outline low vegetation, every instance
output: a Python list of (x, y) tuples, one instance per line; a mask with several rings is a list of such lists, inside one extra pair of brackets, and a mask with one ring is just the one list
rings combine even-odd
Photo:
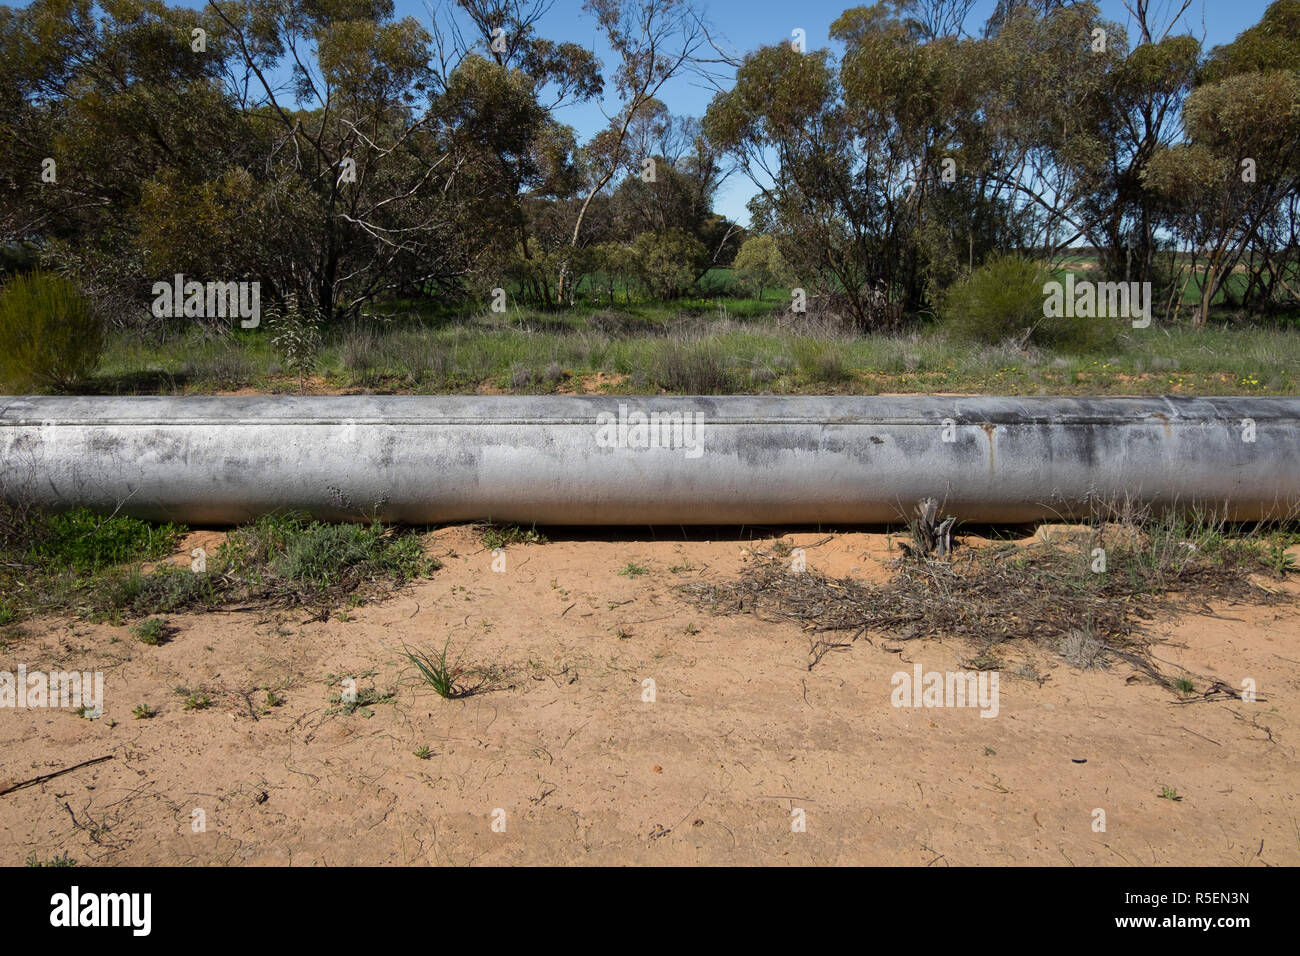
[(104, 323), (73, 282), (64, 277), (40, 272), (14, 275), (0, 290), (0, 386), (10, 392), (21, 393), (37, 389), (68, 390), (85, 381), (95, 369), (100, 360), (105, 332)]
[(264, 335), (235, 331), (227, 341), (215, 341), (196, 328), (164, 338), (125, 330), (110, 335), (101, 371), (81, 389), (100, 393), (201, 395), (247, 389), (263, 393), (382, 393), (845, 394), (960, 392), (1024, 395), (1045, 394), (1300, 394), (1300, 323), (1259, 323), (1226, 316), (1201, 329), (1182, 323), (1142, 329), (1045, 319), (1020, 312), (1004, 312), (998, 301), (980, 304), (982, 280), (972, 280), (974, 291), (961, 285), (945, 303), (964, 297), (968, 305), (902, 332), (857, 333), (829, 312), (791, 317), (787, 300), (714, 298), (631, 304), (616, 311), (588, 306), (561, 314), (525, 309), (507, 315), (410, 310), (379, 313), (323, 336), (307, 378), (294, 373)]
[(187, 528), (172, 524), (159, 525), (123, 516), (100, 517), (83, 510), (55, 516), (7, 506), (0, 516), (0, 580), (7, 623), (40, 613), (69, 613), (106, 620), (138, 619), (131, 634), (143, 644), (156, 645), (166, 641), (170, 626), (156, 615), (250, 603), (311, 606), (322, 614), (347, 600), (354, 604), (437, 570), (440, 563), (425, 555), (418, 531), (371, 524), (330, 524), (293, 514), (267, 516), (235, 529), (197, 571), (188, 560), (179, 566), (163, 559), (174, 553)]
[[(1263, 583), (1282, 578), (1270, 554), (1275, 543), (1295, 540), (1296, 526), (1236, 527), (1205, 517), (1154, 516), (1123, 510), (1098, 514), (1077, 540), (1011, 540), (978, 549), (955, 548), (942, 558), (913, 544), (896, 563), (891, 581), (882, 585), (830, 578), (812, 569), (795, 572), (780, 542), (738, 580), (725, 583), (689, 583), (678, 590), (716, 613), (744, 613), (796, 623), (809, 639), (809, 670), (829, 652), (848, 649), (857, 639), (882, 640), (885, 647), (923, 638), (957, 638), (967, 644), (971, 669), (1000, 669), (1018, 655), (1043, 650), (1078, 668), (1105, 667), (1117, 661), (1127, 663), (1176, 694), (1187, 696), (1201, 686), (1201, 696), (1214, 699), (1239, 696), (1239, 691), (1218, 681), (1164, 673), (1148, 650), (1151, 638), (1143, 626), (1158, 613), (1176, 613), (1216, 598), (1267, 605), (1284, 599), (1282, 592)], [(914, 527), (913, 542), (935, 539)]]

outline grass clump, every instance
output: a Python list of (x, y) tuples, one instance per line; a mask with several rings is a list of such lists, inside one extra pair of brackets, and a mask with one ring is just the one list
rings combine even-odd
[(418, 534), (386, 527), (377, 522), (366, 525), (321, 523), (299, 514), (264, 516), (232, 533), (218, 553), (218, 563), (271, 593), (340, 597), (361, 587), (388, 581), (398, 586), (413, 578), (424, 576), (440, 567), (438, 560), (425, 556)]
[(159, 618), (150, 618), (131, 626), (131, 633), (143, 644), (150, 646), (157, 646), (165, 642), (169, 629), (165, 621)]
[(437, 655), (404, 648), (405, 655), (418, 670), (424, 683), (432, 687), (439, 696), (445, 699), (451, 699), (458, 695), (457, 681), (458, 671), (458, 661), (448, 662), (449, 640)]
[(89, 302), (70, 280), (53, 274), (36, 272), (14, 275), (0, 290), (0, 382), (8, 391), (21, 393), (34, 388), (68, 390), (88, 378), (98, 366), (104, 346), (105, 328)]
[(721, 349), (709, 342), (682, 343), (670, 342), (657, 352), (650, 374), (653, 381), (666, 391), (686, 395), (726, 394), (739, 390), (737, 382)]

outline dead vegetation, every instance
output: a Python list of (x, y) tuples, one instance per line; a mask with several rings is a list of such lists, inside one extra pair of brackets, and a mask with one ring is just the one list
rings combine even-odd
[[(1281, 591), (1260, 585), (1262, 579), (1281, 580), (1293, 567), (1277, 561), (1260, 531), (1233, 529), (1211, 519), (1154, 519), (1130, 514), (1126, 521), (1096, 522), (1067, 543), (1038, 539), (953, 551), (950, 520), (937, 521), (933, 502), (922, 503), (903, 557), (895, 562), (892, 579), (884, 586), (827, 576), (812, 569), (794, 570), (778, 544), (771, 554), (762, 554), (740, 579), (724, 583), (692, 583), (679, 590), (717, 614), (749, 613), (768, 621), (790, 621), (808, 635), (810, 671), (831, 651), (848, 649), (856, 640), (880, 638), (884, 650), (897, 652), (899, 643), (928, 638), (956, 638), (972, 648), (965, 665), (973, 669), (998, 669), (1009, 655), (1044, 649), (1077, 668), (1104, 667), (1121, 660), (1185, 699), (1193, 693), (1186, 677), (1163, 674), (1151, 654), (1147, 623), (1192, 609), (1203, 610), (1211, 600), (1267, 605), (1285, 599)], [(1210, 682), (1202, 696), (1239, 696), (1225, 685)]]

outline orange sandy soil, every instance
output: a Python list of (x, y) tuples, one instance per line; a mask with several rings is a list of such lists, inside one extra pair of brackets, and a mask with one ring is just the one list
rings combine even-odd
[[(984, 720), (975, 709), (901, 709), (890, 706), (891, 675), (921, 662), (925, 670), (957, 670), (972, 649), (953, 641), (859, 641), (808, 669), (808, 640), (795, 625), (701, 612), (673, 589), (682, 582), (730, 579), (771, 544), (763, 539), (675, 540), (629, 532), (562, 534), (548, 545), (510, 547), (502, 574), (470, 528), (453, 526), (430, 533), (427, 545), (446, 567), (383, 601), (322, 622), (305, 611), (247, 611), (173, 616), (174, 637), (161, 647), (141, 646), (124, 628), (59, 619), (27, 623), (28, 636), (1, 653), (0, 669), (104, 670), (105, 716), (89, 721), (68, 710), (0, 710), (0, 787), (104, 755), (115, 758), (0, 796), (0, 865), (64, 854), (87, 864), (813, 864), (1300, 865), (1300, 763), (1296, 759), (1300, 652), (1298, 608), (1226, 606), (1155, 626), (1157, 657), (1171, 668), (1239, 687), (1246, 676), (1256, 680), (1260, 700), (1183, 703), (1123, 665), (1083, 674), (1042, 651), (1029, 652), (1042, 682), (1001, 674), (999, 716)], [(792, 534), (818, 570), (885, 581), (898, 540), (880, 533)], [(446, 701), (419, 682), (401, 648), (440, 649), (447, 639), (462, 668), (491, 667), (503, 675), (494, 690)], [(340, 677), (373, 672), (356, 684), (397, 693), (371, 713), (327, 714)], [(177, 686), (213, 694), (211, 708), (186, 712)], [(262, 712), (266, 686), (277, 687), (285, 703)], [(618, 575), (630, 561), (649, 569), (644, 577)], [(152, 720), (131, 717), (139, 703), (160, 711)], [(792, 832), (793, 810), (805, 811), (806, 832)], [(656, 702), (642, 701), (646, 678), (656, 682)], [(193, 832), (193, 810), (205, 814), (205, 832)], [(1094, 831), (1095, 809), (1106, 811), (1105, 832)]]

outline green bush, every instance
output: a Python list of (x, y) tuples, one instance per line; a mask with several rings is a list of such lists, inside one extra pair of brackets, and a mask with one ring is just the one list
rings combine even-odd
[(733, 264), (733, 273), (735, 280), (745, 290), (753, 293), (761, 299), (766, 289), (794, 285), (793, 271), (780, 252), (775, 239), (769, 235), (758, 235), (747, 239), (740, 249)]
[(1044, 316), (1046, 296), (1044, 285), (1052, 280), (1052, 274), (1035, 261), (1015, 256), (997, 256), (948, 289), (937, 305), (943, 329), (957, 337), (994, 345), (1010, 340), (1022, 345), (1090, 351), (1106, 348), (1115, 342), (1119, 324), (1113, 319), (1053, 317)]
[(88, 301), (70, 281), (60, 276), (40, 272), (14, 275), (0, 291), (0, 383), (8, 390), (20, 392), (38, 388), (68, 389), (89, 376), (99, 364), (104, 342), (104, 326)]
[(698, 240), (681, 230), (669, 230), (661, 233), (645, 232), (637, 236), (633, 244), (637, 272), (643, 285), (652, 296), (663, 301), (682, 297), (689, 291), (707, 264), (708, 252)]

